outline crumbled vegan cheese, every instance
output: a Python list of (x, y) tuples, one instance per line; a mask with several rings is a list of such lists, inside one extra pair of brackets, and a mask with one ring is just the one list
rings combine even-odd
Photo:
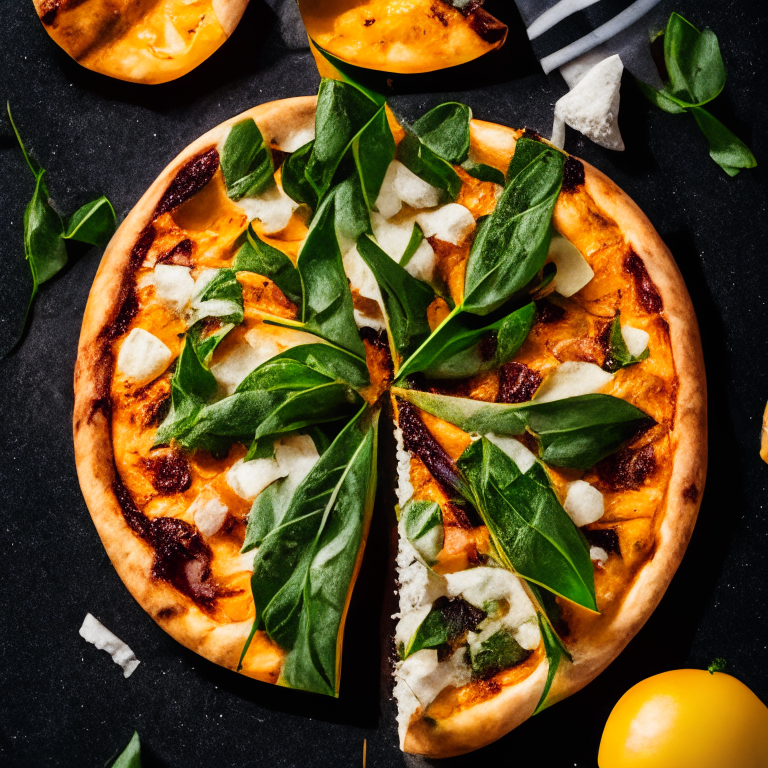
[(582, 480), (578, 480), (568, 484), (566, 497), (563, 507), (576, 525), (580, 527), (594, 522), (600, 519), (604, 513), (604, 498), (601, 492), (588, 483)]
[(281, 349), (275, 345), (273, 350), (256, 350), (248, 343), (241, 343), (231, 347), (209, 369), (216, 379), (221, 395), (230, 395), (234, 393), (237, 387), (245, 377), (263, 362), (278, 353)]
[(195, 282), (191, 276), (189, 267), (163, 264), (158, 264), (154, 269), (150, 284), (154, 285), (156, 297), (177, 313), (181, 313), (190, 301), (195, 289)]
[(397, 447), (396, 457), (397, 461), (397, 472), (398, 478), (397, 495), (399, 504), (402, 508), (413, 495), (414, 490), (410, 480), (411, 454), (405, 450), (402, 429), (398, 425), (394, 431)]
[(388, 219), (396, 215), (401, 210), (402, 202), (418, 209), (435, 207), (439, 204), (441, 196), (441, 190), (429, 184), (411, 171), (399, 161), (393, 160), (388, 168), (380, 191), (376, 201), (376, 207), (382, 216)]
[(195, 525), (205, 538), (209, 538), (214, 535), (220, 530), (226, 519), (229, 511), (218, 495), (213, 489), (207, 487), (199, 493), (186, 512), (193, 517)]
[(133, 673), (140, 663), (133, 652), (127, 644), (121, 640), (99, 622), (92, 614), (88, 613), (79, 631), (80, 636), (101, 650), (107, 651), (111, 656), (114, 662), (123, 668), (123, 677), (127, 678)]
[(292, 435), (283, 438), (275, 444), (275, 458), (281, 471), (287, 475), (289, 484), (293, 488), (297, 487), (310, 471), (319, 458), (319, 454), (312, 438), (308, 435)]
[(461, 245), (476, 227), (475, 219), (467, 208), (459, 204), (450, 203), (435, 210), (418, 214), (416, 218), (423, 231), (424, 236), (428, 238), (433, 236), (442, 241), (456, 245)]
[(275, 459), (256, 459), (246, 462), (240, 459), (229, 469), (226, 475), (227, 483), (238, 496), (252, 502), (266, 487), (276, 480), (287, 475), (288, 471), (281, 468)]
[(568, 361), (561, 364), (551, 373), (547, 376), (534, 397), (534, 402), (548, 402), (598, 392), (611, 381), (612, 375), (593, 363)]
[(631, 356), (636, 357), (642, 354), (648, 346), (649, 339), (649, 335), (646, 331), (626, 325), (622, 325), (621, 328), (622, 335), (628, 351)]
[(484, 436), (491, 442), (498, 447), (512, 459), (522, 473), (526, 473), (536, 462), (536, 456), (525, 446), (518, 440), (512, 437), (504, 437), (490, 433)]
[(140, 386), (149, 383), (165, 371), (173, 358), (173, 354), (166, 344), (149, 332), (140, 328), (134, 328), (123, 342), (118, 353), (117, 369), (127, 377), (133, 379), (136, 385)]
[(381, 187), (375, 203), (376, 208), (383, 218), (389, 219), (398, 214), (402, 207), (402, 203), (398, 194), (395, 188), (395, 181), (400, 163), (397, 161), (392, 161), (388, 167)]
[(299, 204), (286, 194), (280, 185), (274, 185), (258, 196), (242, 198), (235, 203), (246, 213), (249, 220), (257, 219), (261, 222), (263, 233), (268, 234), (276, 234), (286, 227)]
[(343, 257), (344, 270), (349, 280), (351, 288), (357, 291), (360, 296), (373, 300), (379, 305), (379, 315), (375, 317), (368, 316), (357, 309), (354, 310), (356, 324), (360, 327), (370, 327), (376, 330), (383, 330), (385, 326), (383, 314), (383, 301), (380, 289), (373, 273), (360, 255), (356, 247), (352, 247)]
[(556, 234), (552, 237), (546, 262), (553, 262), (558, 269), (552, 282), (553, 287), (556, 292), (565, 297), (569, 297), (573, 295), (591, 281), (594, 276), (594, 272), (576, 247), (562, 235)]
[(600, 547), (592, 546), (590, 549), (590, 559), (596, 562), (599, 566), (603, 567), (608, 559), (608, 554), (606, 550)]

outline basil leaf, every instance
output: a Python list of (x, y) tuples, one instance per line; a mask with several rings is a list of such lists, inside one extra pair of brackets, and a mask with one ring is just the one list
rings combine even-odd
[(535, 140), (520, 138), (508, 172), (508, 183), (493, 212), (480, 226), (469, 256), (465, 280), (465, 295), (461, 306), (465, 311), (485, 315), (499, 307), (528, 283), (544, 265), (550, 243), (550, 226), (554, 207), (561, 188), (565, 155)]
[(321, 206), (314, 219), (297, 261), (297, 268), (301, 277), (303, 294), (303, 322), (307, 330), (333, 342), (361, 357), (365, 357), (365, 349), (355, 323), (352, 297), (347, 277), (345, 272), (335, 229), (334, 215), (335, 195), (331, 195)]
[(307, 164), (312, 154), (314, 140), (303, 146), (290, 155), (284, 162), (281, 169), (281, 183), (286, 194), (297, 202), (305, 204), (314, 210), (319, 202), (317, 193), (305, 174)]
[(348, 424), (298, 487), (281, 524), (266, 536), (255, 559), (252, 588), (258, 621), (273, 641), (289, 651), (282, 669), (281, 682), (290, 687), (336, 696), (338, 692), (340, 661), (340, 643), (348, 600), (372, 511), (376, 482), (376, 415), (372, 419), (364, 409)]
[(710, 30), (700, 31), (677, 13), (671, 13), (664, 37), (664, 56), (669, 78), (668, 89), (671, 95), (688, 106), (697, 106), (711, 101), (721, 92), (725, 84), (726, 74), (716, 35)]
[(83, 206), (70, 217), (64, 239), (69, 239), (100, 247), (105, 246), (109, 241), (116, 228), (116, 213), (107, 197), (103, 196)]
[(112, 764), (110, 768), (141, 768), (141, 750), (138, 732), (134, 732), (133, 736), (123, 751)]
[(334, 56), (329, 52), (322, 48), (315, 40), (310, 40), (311, 47), (314, 47), (336, 70), (343, 81), (359, 90), (375, 103), (380, 106), (385, 105), (386, 97), (377, 91), (371, 89), (362, 84), (360, 80), (371, 74), (371, 71), (349, 64)]
[(685, 113), (686, 109), (675, 99), (663, 90), (658, 90), (644, 83), (637, 81), (641, 91), (652, 103), (666, 112), (673, 114), (678, 114)]
[(267, 277), (275, 283), (289, 301), (299, 306), (302, 302), (302, 294), (301, 279), (298, 271), (289, 257), (278, 249), (261, 240), (250, 224), (246, 240), (236, 253), (232, 266), (233, 272), (244, 271), (253, 272)]
[(454, 310), (403, 365), (398, 374), (399, 380), (416, 372), (423, 372), (427, 377), (437, 379), (456, 379), (467, 378), (498, 367), (511, 359), (523, 343), (529, 332), (535, 316), (535, 305), (531, 303), (503, 318), (486, 326), (476, 327), (477, 321), (461, 314), (460, 307)]
[(235, 327), (235, 323), (230, 323), (223, 326), (218, 330), (199, 343), (197, 350), (198, 357), (206, 367), (209, 367), (211, 359), (217, 347), (230, 331)]
[(467, 174), (481, 181), (492, 182), (504, 186), (505, 184), (505, 175), (498, 169), (486, 164), (480, 163), (476, 163), (467, 159), (460, 166)]
[(424, 238), (423, 231), (418, 223), (414, 222), (412, 233), (407, 246), (399, 262), (400, 266), (405, 267), (409, 262), (420, 246)]
[(470, 661), (474, 678), (479, 679), (487, 679), (502, 671), (522, 663), (531, 655), (532, 651), (522, 648), (509, 631), (501, 629), (481, 643), (470, 645)]
[(25, 211), (24, 218), (24, 240), (26, 257), (30, 265), (33, 278), (33, 299), (39, 286), (57, 274), (67, 264), (67, 253), (63, 238), (64, 230), (62, 219), (49, 203), (49, 194), (45, 181), (45, 171), (41, 170), (37, 178), (35, 192)]
[(367, 96), (355, 87), (340, 81), (323, 79), (319, 89), (316, 116), (316, 135), (311, 154), (305, 169), (305, 176), (316, 191), (318, 197), (321, 201), (330, 188), (339, 165), (352, 146), (354, 140), (379, 110), (379, 106)]
[(334, 219), (336, 231), (340, 243), (345, 242), (344, 250), (353, 245), (362, 234), (373, 232), (368, 208), (363, 191), (360, 175), (356, 171), (334, 188), (332, 193), (335, 198), (335, 214)]
[(622, 331), (620, 313), (617, 313), (611, 324), (609, 335), (609, 348), (603, 368), (612, 373), (617, 371), (622, 368), (642, 361), (649, 357), (650, 351), (648, 347), (638, 356), (631, 355), (627, 347)]
[(446, 198), (452, 201), (456, 199), (461, 188), (461, 179), (451, 165), (422, 143), (416, 135), (408, 132), (397, 147), (397, 157), (406, 167), (423, 180), (435, 187), (444, 191)]
[(448, 102), (435, 107), (420, 118), (412, 127), (412, 132), (433, 152), (448, 163), (459, 165), (467, 159), (470, 146), (470, 122), (472, 118), (472, 111), (468, 106), (455, 102)]
[(195, 322), (208, 317), (219, 317), (228, 322), (239, 324), (244, 320), (244, 306), (242, 286), (236, 278), (236, 270), (229, 268), (223, 268), (218, 270), (211, 280), (207, 282), (199, 293), (192, 298), (191, 305)]
[(396, 150), (396, 144), (389, 125), (385, 106), (382, 106), (371, 120), (355, 138), (352, 145), (353, 154), (358, 173), (362, 183), (362, 190), (368, 209), (373, 209), (388, 168), (395, 156)]
[(346, 383), (357, 389), (362, 389), (370, 384), (370, 377), (365, 359), (354, 355), (345, 350), (330, 344), (320, 343), (298, 345), (283, 351), (270, 360), (274, 361), (284, 359), (296, 360), (333, 380)]
[(539, 584), (554, 593), (593, 611), (597, 610), (593, 568), (589, 555), (589, 545), (560, 504), (551, 486), (545, 470), (538, 462), (523, 475), (507, 455), (487, 439), (483, 438), (470, 444), (457, 462), (459, 469), (464, 472), (473, 494), (476, 507), (488, 529), (503, 565), (527, 580)]
[(401, 357), (405, 356), (419, 346), (430, 333), (430, 328), (426, 318), (427, 309), (436, 296), (429, 285), (413, 277), (367, 236), (363, 234), (357, 242), (358, 252), (373, 273), (381, 291), (384, 307), (388, 334), (393, 350), (393, 359), (397, 368)]
[(696, 121), (709, 143), (710, 151), (710, 157), (731, 177), (737, 175), (741, 169), (755, 167), (757, 163), (756, 159), (748, 147), (718, 120), (702, 107), (692, 107), (689, 111), (693, 114)]
[(439, 504), (435, 502), (410, 500), (401, 512), (407, 537), (412, 543), (425, 535), (434, 528), (442, 524), (442, 512)]
[(435, 602), (432, 609), (413, 635), (403, 653), (403, 660), (422, 649), (438, 649), (438, 654), (448, 653), (465, 640), (468, 631), (475, 630), (477, 626), (486, 616), (485, 612), (477, 608), (461, 598), (450, 599), (442, 597)]
[(220, 163), (226, 186), (228, 196), (236, 201), (244, 197), (256, 196), (274, 184), (274, 166), (271, 150), (266, 145), (260, 131), (253, 118), (248, 118), (232, 126), (220, 154)]

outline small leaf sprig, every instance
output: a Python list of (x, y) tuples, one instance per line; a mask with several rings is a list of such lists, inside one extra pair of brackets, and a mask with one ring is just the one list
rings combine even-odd
[(736, 136), (709, 112), (703, 106), (716, 98), (725, 87), (726, 71), (716, 35), (709, 28), (701, 32), (689, 22), (677, 13), (672, 13), (664, 33), (664, 60), (669, 80), (660, 91), (640, 81), (639, 86), (648, 99), (662, 110), (674, 114), (691, 113), (707, 140), (710, 148), (710, 157), (730, 176), (736, 176), (742, 169), (755, 167), (757, 162), (751, 150)]
[(110, 768), (141, 768), (141, 749), (139, 735), (135, 731), (127, 746), (111, 765)]
[(51, 204), (45, 177), (46, 172), (28, 153), (13, 119), (9, 102), (6, 109), (10, 123), (25, 159), (36, 180), (34, 195), (24, 211), (24, 243), (25, 255), (31, 270), (33, 286), (18, 338), (5, 354), (10, 353), (20, 342), (35, 298), (41, 285), (51, 279), (66, 265), (68, 259), (66, 241), (76, 241), (100, 247), (107, 244), (116, 227), (115, 211), (107, 198), (103, 196), (86, 204), (78, 210), (65, 222)]

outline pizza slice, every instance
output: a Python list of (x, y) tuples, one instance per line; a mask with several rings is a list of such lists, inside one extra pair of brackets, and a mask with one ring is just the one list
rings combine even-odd
[(323, 79), (318, 96), (263, 104), (207, 133), (171, 163), (127, 218), (106, 251), (86, 308), (76, 373), (75, 441), (79, 478), (96, 527), (121, 578), (149, 614), (179, 641), (217, 663), (263, 681), (330, 695), (339, 693), (342, 641), (349, 600), (365, 547), (377, 479), (377, 433), (393, 416), (398, 449), (398, 516), (399, 611), (393, 644), (401, 742), (405, 751), (438, 757), (467, 752), (500, 737), (538, 710), (579, 689), (609, 664), (648, 617), (668, 585), (690, 536), (703, 487), (705, 464), (705, 391), (697, 328), (687, 293), (669, 252), (634, 204), (598, 171), (552, 147), (535, 134), (473, 120), (468, 106), (441, 104), (405, 130), (380, 97), (350, 83)]

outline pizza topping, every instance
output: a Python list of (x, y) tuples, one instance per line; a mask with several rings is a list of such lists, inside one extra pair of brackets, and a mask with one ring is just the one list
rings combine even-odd
[(563, 506), (565, 510), (577, 526), (581, 527), (597, 521), (604, 515), (604, 498), (601, 492), (588, 483), (582, 480), (577, 480), (567, 485), (567, 494)]
[(88, 613), (79, 631), (80, 636), (101, 650), (105, 650), (112, 657), (113, 661), (123, 669), (124, 678), (128, 678), (137, 668), (140, 662), (127, 644), (121, 640), (96, 619), (92, 614)]
[(599, 529), (585, 529), (584, 533), (593, 548), (600, 548), (610, 554), (615, 554), (621, 556), (621, 551), (618, 534), (614, 528)]
[(642, 309), (649, 314), (662, 312), (663, 308), (662, 300), (655, 285), (652, 281), (642, 260), (631, 248), (623, 263), (624, 269), (633, 278), (637, 300)]
[(556, 367), (554, 371), (546, 376), (534, 399), (538, 404), (598, 392), (612, 380), (612, 376), (592, 362), (564, 362)]
[(158, 256), (156, 264), (172, 264), (178, 266), (191, 268), (193, 266), (192, 259), (193, 243), (189, 238), (185, 238), (176, 244), (174, 247), (164, 254)]
[(191, 515), (197, 528), (205, 538), (210, 538), (220, 530), (226, 520), (230, 510), (222, 501), (216, 492), (210, 488), (205, 488), (197, 497), (187, 510), (187, 514)]
[(533, 466), (536, 461), (536, 456), (518, 440), (513, 438), (499, 436), (488, 432), (485, 436), (488, 440), (498, 447), (508, 456), (514, 461), (520, 472), (525, 473)]
[(150, 476), (153, 487), (162, 495), (170, 495), (186, 491), (192, 483), (191, 469), (188, 461), (182, 454), (176, 451), (169, 451), (159, 456), (144, 460), (144, 464)]
[(256, 459), (245, 462), (241, 459), (228, 471), (226, 476), (228, 484), (240, 497), (252, 502), (265, 488), (276, 480), (287, 475), (287, 471), (283, 470), (275, 459)]
[(435, 648), (438, 652), (438, 659), (442, 661), (450, 655), (466, 642), (468, 632), (476, 629), (486, 616), (484, 611), (475, 607), (462, 598), (449, 598), (442, 596), (434, 603), (429, 613), (421, 623), (403, 651), (403, 659), (425, 648)]
[(187, 162), (177, 174), (164, 193), (154, 211), (153, 219), (157, 218), (163, 214), (174, 209), (195, 195), (209, 183), (219, 168), (220, 161), (218, 152), (215, 147), (201, 153)]
[(237, 205), (245, 212), (249, 220), (257, 219), (260, 223), (263, 233), (269, 235), (279, 233), (287, 227), (298, 205), (292, 198), (288, 196), (280, 185), (274, 185), (256, 197), (245, 197), (237, 201)]
[[(394, 206), (390, 201), (392, 192), (403, 203), (417, 209), (434, 208), (440, 204), (442, 197), (441, 190), (424, 180), (398, 160), (393, 160), (388, 171), (391, 184), (391, 192), (382, 187), (387, 196), (385, 208), (392, 211)], [(377, 197), (377, 206), (382, 213)], [(389, 169), (394, 168), (394, 173)]]
[(590, 549), (590, 559), (595, 562), (601, 567), (604, 567), (608, 559), (609, 555), (607, 551), (600, 547), (592, 546)]
[(117, 369), (134, 382), (136, 386), (142, 386), (152, 381), (165, 371), (173, 358), (173, 354), (166, 344), (149, 332), (140, 328), (134, 328), (123, 342), (120, 348), (117, 361)]
[(166, 264), (159, 264), (155, 267), (150, 283), (149, 279), (146, 283), (154, 286), (157, 298), (168, 305), (177, 313), (181, 313), (189, 302), (195, 290), (196, 285), (190, 273), (190, 269), (184, 266), (178, 266)]
[(633, 357), (638, 358), (645, 352), (648, 347), (649, 338), (649, 333), (644, 330), (627, 325), (621, 325), (621, 333), (628, 352)]
[(653, 443), (648, 443), (641, 448), (635, 449), (629, 448), (608, 457), (598, 464), (596, 468), (601, 484), (611, 492), (636, 490), (654, 473), (657, 467)]
[(455, 203), (451, 203), (441, 207), (434, 211), (418, 214), (416, 218), (426, 238), (435, 237), (440, 240), (456, 245), (461, 245), (475, 229), (475, 220), (470, 211), (463, 206)]
[(649, 357), (650, 353), (648, 346), (650, 337), (649, 333), (641, 329), (626, 325), (622, 325), (620, 313), (617, 313), (613, 320), (606, 324), (599, 337), (599, 342), (603, 348), (605, 355), (603, 368), (612, 373), (623, 367), (637, 363)]
[(542, 377), (538, 372), (533, 370), (523, 363), (511, 362), (501, 366), (500, 373), (499, 388), (497, 401), (501, 403), (523, 403), (531, 400), (543, 381)]
[[(409, 501), (400, 512), (404, 524), (405, 534), (421, 557), (432, 566), (437, 560), (444, 543), (443, 518), (439, 503), (426, 501)], [(410, 459), (407, 466), (410, 468)]]
[(561, 296), (568, 297), (572, 296), (593, 279), (594, 272), (577, 248), (564, 237), (555, 233), (551, 241), (547, 257), (547, 262), (555, 263), (556, 271), (551, 283), (553, 287)]

